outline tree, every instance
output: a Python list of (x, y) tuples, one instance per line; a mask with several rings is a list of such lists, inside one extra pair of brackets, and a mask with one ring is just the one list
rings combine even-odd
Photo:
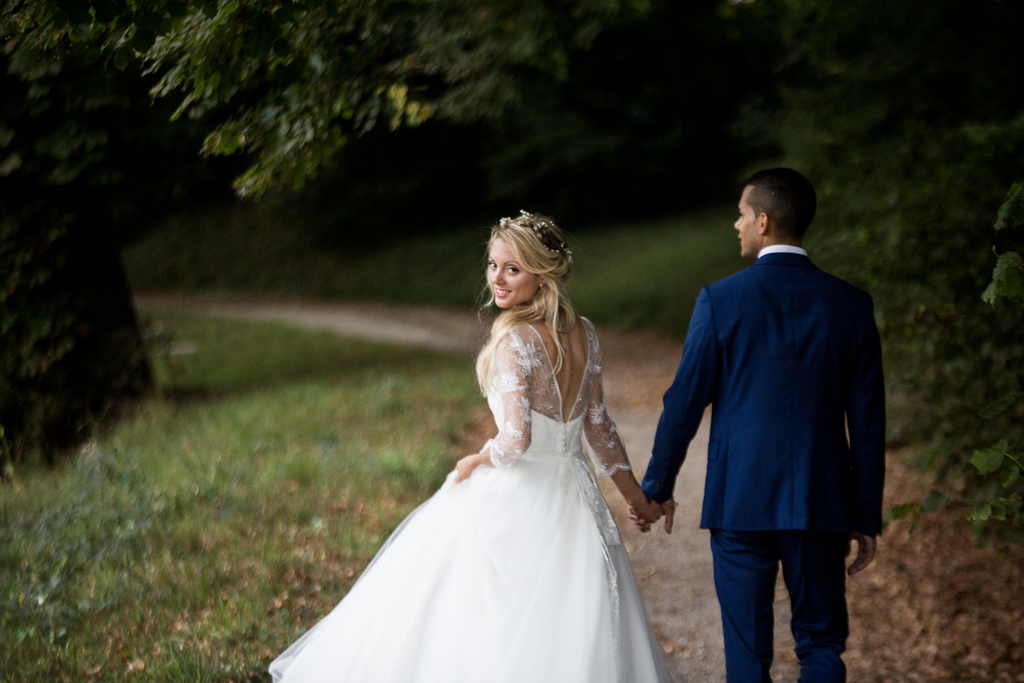
[(185, 193), (192, 183), (208, 178), (196, 153), (199, 141), (186, 125), (167, 132), (167, 112), (150, 106), (141, 73), (104, 70), (98, 49), (55, 50), (44, 54), (26, 48), (19, 36), (3, 36), (0, 115), (0, 321), (4, 342), (0, 351), (0, 423), (8, 436), (3, 448), (14, 461), (39, 451), (51, 462), (61, 450), (90, 435), (96, 420), (149, 390), (151, 378), (119, 255), (122, 233), (136, 213), (154, 211)]

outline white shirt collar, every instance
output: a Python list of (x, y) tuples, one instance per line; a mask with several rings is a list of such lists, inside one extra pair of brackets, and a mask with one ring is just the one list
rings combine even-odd
[(765, 255), (773, 253), (784, 253), (797, 254), (807, 256), (807, 252), (803, 248), (790, 245), (783, 245), (771, 245), (761, 249), (758, 254), (758, 258)]

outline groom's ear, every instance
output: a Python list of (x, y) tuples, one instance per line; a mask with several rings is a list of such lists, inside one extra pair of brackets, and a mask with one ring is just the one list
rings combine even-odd
[(758, 234), (763, 236), (769, 234), (769, 228), (772, 221), (764, 211), (757, 216)]

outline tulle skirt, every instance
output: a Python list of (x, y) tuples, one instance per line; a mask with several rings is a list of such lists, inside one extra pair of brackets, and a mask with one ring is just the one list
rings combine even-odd
[(335, 609), (269, 665), (275, 682), (457, 683), (461, 682), (518, 683), (641, 683), (670, 681), (623, 546), (603, 538), (591, 508), (580, 494), (580, 479), (570, 473), (566, 456), (518, 462), (508, 469), (478, 468), (470, 479), (456, 485), (453, 472), (439, 491), (405, 519), (383, 547), (357, 583)]

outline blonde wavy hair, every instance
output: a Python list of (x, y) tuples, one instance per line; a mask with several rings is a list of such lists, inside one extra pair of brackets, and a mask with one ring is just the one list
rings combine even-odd
[[(532, 299), (502, 312), (493, 323), (488, 339), (476, 359), (476, 374), (482, 391), (486, 394), (493, 380), (492, 358), (498, 345), (509, 330), (521, 324), (543, 323), (548, 329), (555, 343), (554, 372), (558, 372), (563, 363), (564, 351), (560, 335), (572, 329), (576, 321), (576, 314), (566, 295), (565, 290), (571, 271), (571, 252), (567, 247), (567, 239), (563, 230), (549, 217), (524, 212), (517, 218), (503, 218), (492, 229), (487, 248), (488, 256), (495, 241), (501, 239), (507, 244), (523, 270), (541, 277), (541, 286)], [(482, 308), (487, 308), (496, 303), (489, 282), (484, 291), (487, 300)]]

